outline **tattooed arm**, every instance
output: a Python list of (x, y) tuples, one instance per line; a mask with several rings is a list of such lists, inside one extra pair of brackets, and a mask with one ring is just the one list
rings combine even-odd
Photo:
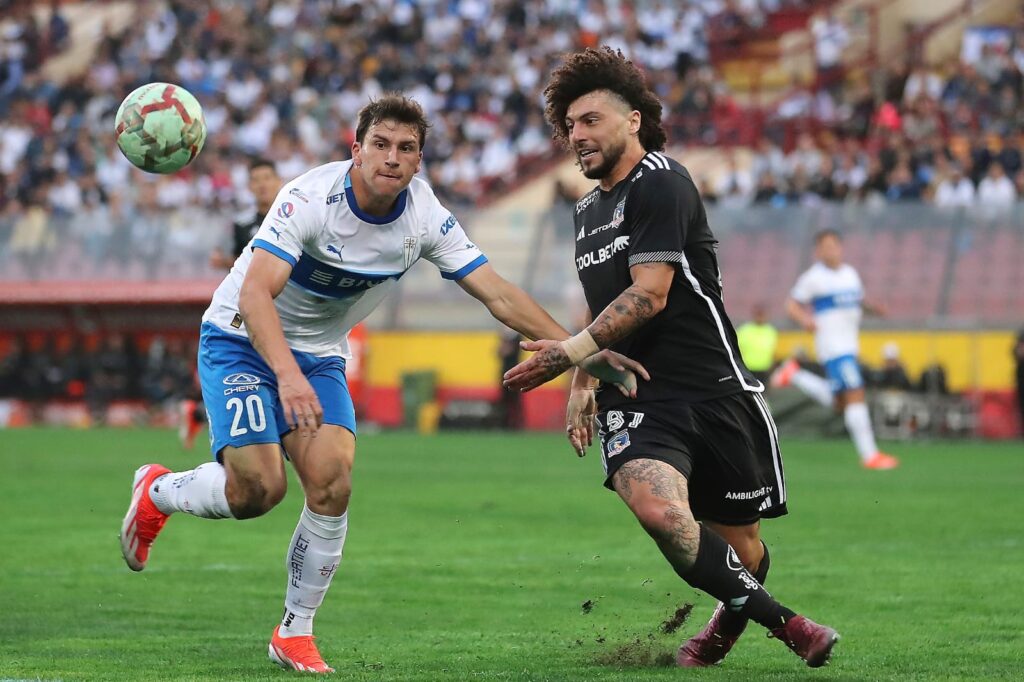
[[(601, 312), (586, 330), (590, 335), (598, 350), (607, 348), (637, 330), (664, 309), (675, 272), (674, 266), (668, 263), (646, 263), (633, 266), (630, 271), (634, 283), (625, 290)], [(525, 391), (540, 385), (559, 375), (573, 364), (566, 352), (564, 345), (553, 341), (540, 341), (523, 346), (528, 350), (536, 350), (535, 355), (511, 370), (505, 376), (504, 385), (508, 388)], [(581, 364), (586, 367), (586, 359)]]

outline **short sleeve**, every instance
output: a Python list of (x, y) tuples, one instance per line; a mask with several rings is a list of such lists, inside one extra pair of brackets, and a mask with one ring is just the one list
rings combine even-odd
[(323, 226), (323, 218), (320, 209), (322, 203), (312, 199), (300, 189), (289, 183), (279, 193), (252, 242), (253, 248), (264, 249), (295, 266), (302, 252), (304, 243), (320, 232)]
[(810, 304), (814, 296), (813, 277), (813, 271), (808, 270), (800, 276), (790, 293), (791, 298), (802, 304)]
[(428, 226), (428, 234), (423, 257), (438, 267), (443, 278), (456, 281), (460, 280), (488, 261), (487, 258), (468, 237), (455, 216), (438, 202)]
[(691, 183), (680, 174), (667, 170), (645, 171), (643, 176), (635, 182), (628, 195), (624, 210), (626, 222), (633, 226), (629, 236), (629, 266), (652, 262), (683, 263), (683, 250), (686, 242), (688, 222), (696, 201), (699, 205), (699, 197)]

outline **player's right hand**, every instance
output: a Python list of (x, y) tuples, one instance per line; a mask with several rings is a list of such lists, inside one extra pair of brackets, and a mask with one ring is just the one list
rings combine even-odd
[(567, 405), (567, 422), (566, 431), (569, 442), (579, 457), (585, 456), (586, 450), (593, 442), (594, 426), (594, 419), (597, 411), (595, 393), (593, 388), (572, 388)]
[(286, 421), (292, 429), (298, 429), (300, 437), (315, 437), (323, 421), (323, 411), (316, 393), (305, 376), (301, 372), (297, 371), (278, 377), (278, 393)]

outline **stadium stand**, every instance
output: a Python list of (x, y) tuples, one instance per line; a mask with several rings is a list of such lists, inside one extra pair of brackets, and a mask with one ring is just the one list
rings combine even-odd
[[(205, 256), (225, 239), (232, 214), (252, 201), (244, 185), (250, 156), (269, 156), (287, 178), (323, 161), (348, 157), (354, 113), (367, 98), (387, 89), (402, 89), (423, 103), (435, 123), (426, 150), (425, 174), (502, 272), (525, 284), (551, 309), (569, 319), (571, 235), (563, 234), (579, 177), (551, 144), (540, 106), (544, 79), (559, 53), (590, 45), (613, 44), (642, 64), (663, 99), (674, 154), (690, 167), (704, 195), (717, 234), (728, 305), (739, 319), (757, 302), (766, 302), (778, 320), (789, 285), (810, 259), (808, 236), (826, 225), (846, 232), (848, 253), (871, 289), (885, 291), (894, 325), (1017, 327), (1024, 314), (1022, 291), (1024, 164), (1024, 13), (1010, 1), (930, 3), (893, 0), (703, 0), (639, 2), (552, 0), (322, 2), (249, 0), (229, 4), (175, 0), (168, 2), (13, 2), (4, 18), (0, 67), (0, 310), (0, 356), (25, 345), (42, 352), (46, 329), (78, 329), (87, 349), (104, 344), (107, 331), (146, 321), (131, 337), (146, 354), (155, 338), (192, 338), (192, 322), (220, 277)], [(202, 100), (210, 132), (206, 148), (193, 165), (173, 177), (147, 176), (131, 168), (111, 142), (111, 121), (122, 96), (138, 85), (155, 79), (181, 83)], [(402, 291), (373, 319), (377, 328), (490, 328), (486, 316), (422, 267), (403, 279)], [(562, 199), (551, 200), (555, 179), (571, 177)], [(77, 346), (74, 333), (63, 335), (56, 352)], [(431, 311), (444, 304), (443, 321)]]

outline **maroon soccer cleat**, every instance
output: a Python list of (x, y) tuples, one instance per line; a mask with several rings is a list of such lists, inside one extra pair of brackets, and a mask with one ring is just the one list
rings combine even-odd
[(719, 603), (711, 618), (703, 630), (681, 645), (676, 654), (676, 664), (680, 667), (690, 668), (695, 667), (704, 667), (714, 665), (722, 661), (733, 647), (746, 627), (747, 620), (743, 619), (742, 623), (733, 631), (727, 631), (723, 626), (722, 617), (725, 612), (724, 604)]
[(808, 666), (813, 668), (820, 667), (826, 664), (830, 658), (833, 647), (840, 638), (839, 634), (833, 629), (816, 623), (803, 616), (797, 615), (790, 619), (784, 626), (770, 630), (768, 636), (779, 639), (805, 661)]

